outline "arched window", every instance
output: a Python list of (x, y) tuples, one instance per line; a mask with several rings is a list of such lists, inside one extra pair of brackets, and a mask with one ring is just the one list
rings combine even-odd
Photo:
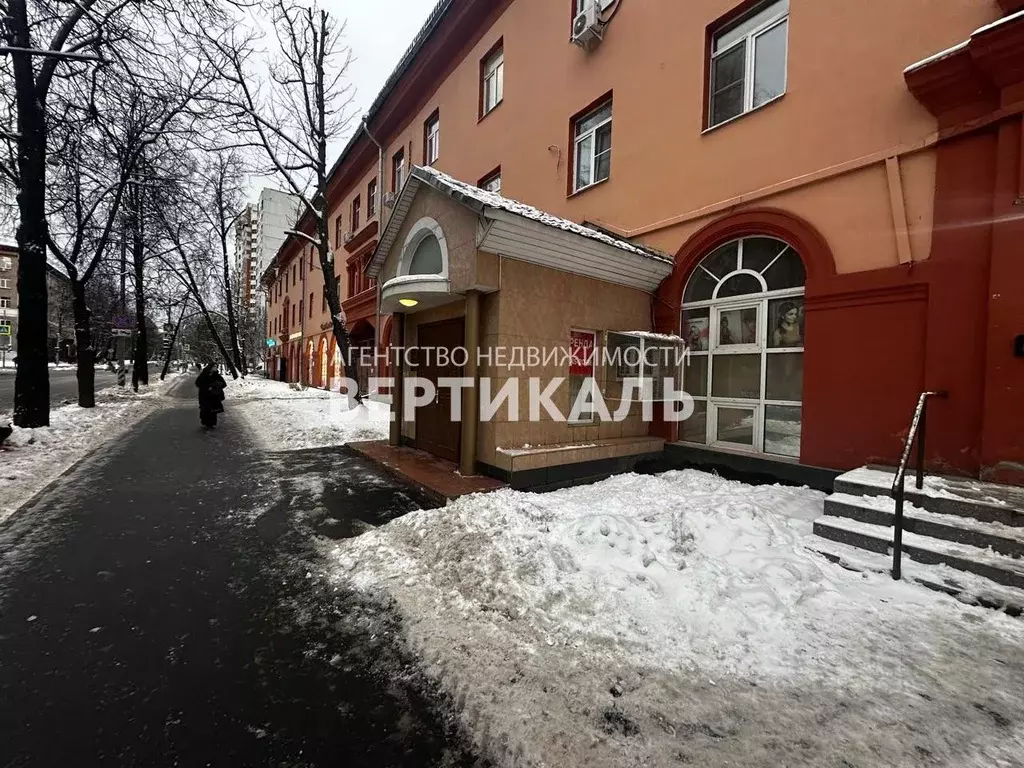
[(448, 255), (447, 242), (443, 231), (437, 221), (429, 217), (423, 217), (413, 224), (406, 237), (402, 248), (398, 272), (398, 276), (421, 275), (448, 277)]
[(680, 438), (685, 441), (799, 458), (804, 342), (803, 294), (806, 274), (802, 258), (786, 243), (770, 237), (748, 237), (728, 242), (707, 255), (691, 274), (684, 291), (681, 331), (692, 352), (684, 375), (685, 388), (695, 399), (695, 413), (681, 427)]
[(410, 262), (408, 274), (441, 274), (444, 266), (442, 253), (439, 241), (433, 234), (427, 234), (421, 239), (414, 252)]

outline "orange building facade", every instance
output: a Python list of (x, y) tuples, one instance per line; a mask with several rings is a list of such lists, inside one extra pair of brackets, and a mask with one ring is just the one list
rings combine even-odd
[[(682, 425), (655, 421), (648, 434), (709, 452), (751, 454), (782, 462), (837, 469), (897, 461), (919, 393), (928, 389), (947, 392), (929, 416), (928, 459), (933, 469), (1019, 484), (1024, 473), (1024, 0), (866, 0), (862, 2), (669, 0), (442, 0), (333, 168), (329, 193), (332, 239), (348, 328), (357, 346), (385, 348), (397, 334), (396, 318), (382, 308), (371, 262), (413, 166), (429, 166), (459, 180), (669, 257), (670, 273), (649, 295), (647, 330), (678, 336), (691, 344), (686, 389), (695, 397), (695, 415)], [(267, 274), (269, 366), (275, 377), (329, 388), (344, 372), (336, 360), (319, 267), (299, 240), (290, 238)], [(500, 449), (528, 443), (515, 431), (488, 439)]]

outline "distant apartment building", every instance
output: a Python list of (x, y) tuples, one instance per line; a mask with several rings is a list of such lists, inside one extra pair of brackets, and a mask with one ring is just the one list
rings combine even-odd
[(0, 243), (0, 350), (4, 350), (9, 354), (13, 353), (16, 348), (18, 317), (17, 270), (17, 251), (14, 246)]
[[(58, 361), (69, 361), (75, 358), (75, 341), (72, 298), (70, 283), (62, 268), (48, 261), (46, 276), (48, 304), (47, 318), (48, 326), (48, 347), (51, 351), (51, 359)], [(0, 243), (0, 349), (9, 360), (16, 355), (19, 320), (18, 273), (18, 250), (15, 244)]]
[(235, 271), (240, 277), (239, 283), (246, 305), (252, 306), (258, 303), (259, 276), (264, 272), (285, 239), (285, 232), (295, 225), (298, 209), (297, 198), (279, 190), (263, 189), (257, 202), (246, 205), (235, 224)]

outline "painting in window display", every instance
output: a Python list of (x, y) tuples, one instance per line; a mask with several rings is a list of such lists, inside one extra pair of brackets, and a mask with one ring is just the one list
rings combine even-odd
[(719, 346), (757, 344), (757, 309), (752, 307), (720, 312)]
[(776, 300), (769, 302), (770, 333), (769, 344), (771, 348), (804, 347), (804, 311), (802, 298), (792, 298)]
[(703, 316), (684, 316), (683, 325), (684, 338), (687, 346), (691, 351), (707, 351), (709, 347), (709, 322), (708, 311), (705, 310)]

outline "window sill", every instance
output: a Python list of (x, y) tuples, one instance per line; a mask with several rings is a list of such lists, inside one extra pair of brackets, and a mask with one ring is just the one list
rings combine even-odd
[(710, 127), (704, 129), (701, 133), (702, 136), (711, 133), (734, 123), (748, 116), (756, 113), (780, 101), (786, 96), (785, 92), (778, 96), (760, 105), (729, 119)]
[(601, 185), (608, 183), (610, 180), (610, 175), (608, 178), (598, 181), (574, 191), (567, 195), (567, 199), (573, 198), (577, 196), (585, 193)]
[(491, 109), (481, 114), (478, 119), (478, 124), (491, 115), (503, 104), (503, 99), (495, 104)]

